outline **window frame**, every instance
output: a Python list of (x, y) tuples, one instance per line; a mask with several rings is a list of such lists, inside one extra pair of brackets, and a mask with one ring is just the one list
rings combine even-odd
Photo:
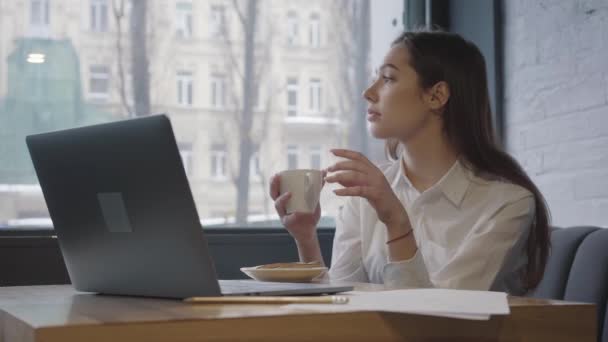
[(287, 12), (286, 25), (287, 25), (286, 34), (287, 34), (286, 41), (287, 46), (295, 47), (299, 45), (299, 19), (296, 11), (291, 10)]
[(223, 34), (228, 35), (227, 29), (227, 25), (226, 6), (219, 4), (211, 4), (209, 8), (209, 24), (208, 28), (209, 32), (209, 37), (212, 39), (216, 39)]
[[(176, 14), (175, 18), (176, 20), (175, 34), (178, 39), (188, 40), (193, 38), (194, 32), (194, 26), (192, 3), (191, 1), (178, 1), (175, 6)], [(189, 5), (190, 7), (186, 10), (184, 5)]]
[(308, 32), (309, 34), (309, 38), (308, 43), (310, 47), (315, 48), (320, 48), (322, 44), (321, 39), (321, 17), (319, 13), (315, 12), (310, 15), (309, 20), (309, 28)]
[(221, 73), (212, 73), (210, 76), (210, 104), (211, 108), (218, 110), (222, 110), (226, 109), (227, 103), (227, 78), (225, 74)]
[(181, 70), (183, 71), (177, 71), (176, 76), (176, 82), (177, 88), (176, 94), (177, 100), (176, 102), (178, 106), (187, 107), (193, 107), (194, 91), (194, 73), (190, 71)]
[[(286, 90), (287, 116), (290, 117), (297, 117), (299, 114), (299, 81), (297, 77), (288, 77), (287, 80)], [(292, 98), (291, 96), (293, 93), (293, 99), (295, 103), (290, 103)]]
[[(89, 74), (88, 87), (89, 85), (88, 94), (88, 98), (94, 100), (100, 100), (105, 101), (110, 98), (111, 78), (111, 71), (109, 66), (105, 64), (93, 64), (89, 66)], [(94, 80), (101, 81), (105, 80), (106, 84), (106, 92), (101, 92), (93, 91), (93, 87), (92, 85)], [(105, 74), (101, 72), (97, 71), (93, 71), (94, 68), (105, 68)]]
[[(89, 7), (89, 29), (93, 32), (100, 32), (98, 33), (108, 32), (109, 28), (109, 8), (107, 0), (90, 0)], [(105, 15), (102, 14), (105, 13)]]
[[(48, 29), (50, 26), (50, 0), (29, 0), (29, 24), (30, 28), (44, 29)], [(34, 4), (38, 4), (38, 15), (34, 15)]]
[[(287, 169), (289, 170), (298, 169), (300, 163), (299, 162), (300, 147), (296, 144), (288, 144), (286, 149), (287, 151)], [(293, 159), (293, 164), (292, 162)]]
[(226, 144), (216, 143), (211, 145), (210, 154), (210, 179), (214, 181), (224, 181), (228, 179), (228, 173), (227, 166), (228, 158), (227, 153), (228, 155)]
[(320, 78), (311, 78), (309, 81), (309, 109), (311, 113), (318, 114), (323, 112), (322, 104), (323, 106), (322, 99), (322, 82)]

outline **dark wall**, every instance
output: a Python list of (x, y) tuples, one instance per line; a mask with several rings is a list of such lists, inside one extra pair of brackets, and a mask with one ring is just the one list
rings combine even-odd
[[(215, 262), (218, 276), (223, 279), (237, 279), (246, 277), (239, 269), (244, 266), (252, 266), (268, 263), (298, 261), (298, 256), (296, 247), (293, 240), (284, 229), (209, 229), (206, 233), (212, 256)], [(47, 233), (37, 234), (30, 233), (19, 236), (15, 234), (6, 234), (0, 237), (0, 286), (63, 284), (69, 283), (69, 279), (56, 238)], [(322, 251), (327, 265), (329, 266), (334, 229), (318, 229), (319, 237)]]
[(504, 137), (503, 130), (503, 103), (502, 98), (503, 94), (502, 43), (503, 38), (502, 23), (503, 4), (501, 0), (433, 0), (432, 5), (432, 12), (433, 22), (445, 29), (452, 32), (458, 33), (478, 46), (485, 58), (489, 92), (494, 118), (494, 123), (500, 138)]

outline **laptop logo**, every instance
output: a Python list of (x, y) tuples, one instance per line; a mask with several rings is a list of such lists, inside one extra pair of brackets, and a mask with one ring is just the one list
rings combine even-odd
[(128, 217), (126, 207), (121, 193), (117, 192), (109, 192), (107, 193), (98, 193), (97, 196), (105, 223), (106, 227), (109, 232), (124, 233), (132, 232), (133, 230)]

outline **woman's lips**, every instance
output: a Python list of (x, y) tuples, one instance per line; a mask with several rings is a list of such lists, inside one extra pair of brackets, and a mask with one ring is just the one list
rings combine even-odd
[(377, 112), (370, 110), (368, 110), (367, 115), (367, 120), (370, 122), (376, 121), (380, 119), (381, 114)]

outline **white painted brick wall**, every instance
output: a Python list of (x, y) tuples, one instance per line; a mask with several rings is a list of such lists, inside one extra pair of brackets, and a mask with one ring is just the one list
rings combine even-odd
[(560, 226), (583, 225), (587, 224), (608, 227), (608, 0), (506, 0), (505, 5), (504, 31), (505, 71), (505, 120), (508, 151), (519, 160), (546, 197), (551, 211), (554, 225)]

